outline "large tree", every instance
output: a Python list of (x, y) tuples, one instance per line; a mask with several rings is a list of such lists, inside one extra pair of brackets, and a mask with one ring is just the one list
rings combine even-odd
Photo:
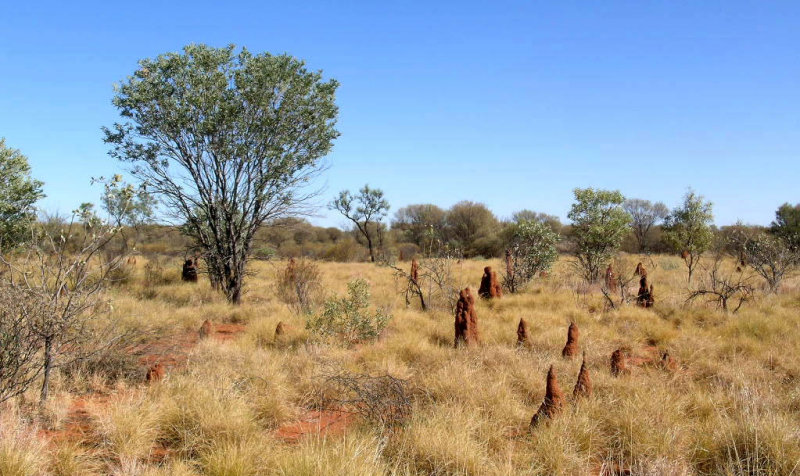
[(339, 211), (344, 217), (353, 222), (357, 230), (367, 241), (371, 261), (376, 262), (375, 250), (383, 230), (381, 221), (386, 215), (390, 207), (388, 201), (384, 199), (383, 190), (371, 188), (366, 184), (356, 196), (346, 190), (341, 192), (329, 205), (330, 209)]
[(706, 200), (701, 196), (696, 194), (693, 190), (689, 190), (684, 197), (683, 204), (673, 210), (665, 221), (664, 230), (664, 241), (676, 251), (680, 253), (688, 268), (688, 281), (690, 285), (694, 271), (703, 253), (709, 249), (713, 242), (714, 234), (711, 226), (713, 222), (712, 203)]
[(630, 223), (631, 217), (622, 207), (625, 198), (619, 191), (597, 190), (591, 188), (581, 189), (574, 189), (575, 202), (572, 206), (568, 216), (572, 223), (572, 233), (576, 248), (577, 264), (587, 282), (593, 283), (597, 281), (603, 268), (618, 250)]
[(665, 204), (661, 202), (653, 203), (648, 200), (638, 199), (627, 199), (624, 203), (623, 207), (628, 214), (632, 216), (631, 227), (638, 244), (640, 253), (647, 250), (647, 241), (648, 235), (652, 227), (658, 222), (665, 219), (669, 215), (669, 210)]
[(169, 211), (173, 212), (204, 253), (209, 272), (231, 303), (240, 302), (247, 261), (255, 232), (266, 221), (296, 213), (312, 194), (307, 188), (309, 179), (321, 169), (320, 160), (331, 150), (333, 141), (338, 135), (335, 125), (338, 112), (335, 102), (336, 80), (323, 81), (321, 72), (308, 71), (303, 62), (288, 55), (254, 54), (244, 49), (237, 53), (234, 46), (215, 48), (203, 45), (189, 45), (180, 53), (170, 53), (140, 61), (140, 67), (117, 90), (113, 101), (124, 121), (105, 130), (106, 142), (112, 145), (111, 156), (134, 164), (132, 174), (147, 184), (149, 191), (160, 196)]
[(5, 139), (0, 138), (0, 251), (12, 247), (24, 239), (29, 226), (35, 219), (34, 203), (45, 195), (42, 192), (42, 182), (31, 178), (28, 160), (20, 151), (6, 146)]

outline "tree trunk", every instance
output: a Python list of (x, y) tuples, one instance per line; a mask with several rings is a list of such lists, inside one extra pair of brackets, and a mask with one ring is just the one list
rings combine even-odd
[(375, 258), (373, 249), (373, 245), (372, 240), (368, 233), (367, 232), (366, 237), (368, 242), (368, 246), (371, 260), (371, 262), (375, 263)]
[(53, 365), (53, 359), (52, 350), (53, 342), (51, 336), (45, 339), (44, 351), (43, 380), (40, 397), (40, 404), (44, 403), (48, 397), (50, 377)]

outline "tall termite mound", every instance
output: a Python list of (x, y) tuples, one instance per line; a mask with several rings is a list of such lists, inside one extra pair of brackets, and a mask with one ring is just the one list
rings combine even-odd
[(154, 382), (162, 380), (165, 375), (165, 368), (162, 363), (158, 362), (149, 368), (146, 375), (146, 382)]
[(211, 335), (212, 331), (212, 325), (211, 323), (207, 318), (202, 324), (198, 331), (199, 337), (201, 339), (205, 339), (209, 337)]
[(479, 296), (486, 299), (497, 298), (502, 297), (502, 288), (497, 277), (497, 275), (490, 266), (484, 267), (484, 272), (478, 292)]
[(465, 288), (460, 292), (458, 301), (456, 305), (455, 320), (455, 338), (454, 342), (455, 348), (464, 345), (470, 346), (478, 344), (479, 339), (477, 317), (475, 306), (475, 301), (469, 288)]
[(530, 345), (528, 329), (528, 325), (524, 318), (520, 318), (517, 330), (517, 347), (526, 347)]
[(565, 403), (565, 396), (558, 383), (555, 371), (552, 364), (547, 375), (546, 391), (544, 400), (538, 410), (533, 416), (530, 423), (531, 428), (535, 427), (544, 420), (553, 418), (562, 411)]
[(188, 282), (197, 282), (198, 278), (197, 267), (197, 259), (189, 259), (185, 260), (182, 270), (181, 277), (182, 280)]
[(611, 292), (617, 292), (617, 284), (616, 277), (615, 273), (611, 264), (610, 263), (605, 272), (605, 284), (607, 289)]
[(637, 296), (636, 300), (638, 305), (642, 307), (648, 308), (654, 306), (654, 288), (652, 284), (648, 285), (647, 275), (643, 275), (640, 280), (640, 285)]
[(568, 328), (568, 332), (567, 341), (562, 351), (562, 357), (572, 357), (578, 354), (579, 348), (578, 346), (579, 330), (576, 324), (573, 321)]
[(573, 392), (573, 397), (576, 399), (584, 397), (590, 397), (592, 393), (592, 383), (586, 363), (585, 352), (584, 352), (582, 364), (578, 376)]
[(627, 365), (627, 351), (623, 348), (619, 348), (612, 353), (611, 358), (610, 366), (612, 375), (617, 376), (629, 373), (630, 371)]
[(411, 269), (410, 274), (411, 278), (414, 283), (418, 283), (419, 265), (417, 260), (416, 259), (412, 259), (411, 265)]
[(647, 271), (646, 269), (640, 261), (636, 266), (635, 270), (634, 275), (639, 276), (646, 277), (647, 275)]

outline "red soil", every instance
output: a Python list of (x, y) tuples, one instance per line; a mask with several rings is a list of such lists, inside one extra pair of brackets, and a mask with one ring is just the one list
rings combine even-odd
[(297, 442), (304, 437), (308, 435), (317, 435), (340, 434), (345, 433), (354, 416), (352, 413), (337, 411), (326, 411), (310, 411), (301, 417), (298, 421), (287, 424), (279, 428), (275, 434), (278, 438), (288, 442)]

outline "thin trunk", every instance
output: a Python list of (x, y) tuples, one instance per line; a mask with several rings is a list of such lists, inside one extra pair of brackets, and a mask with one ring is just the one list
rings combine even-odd
[(375, 258), (373, 250), (373, 244), (371, 238), (367, 232), (366, 237), (368, 242), (368, 246), (370, 254), (371, 262), (375, 263)]
[(44, 361), (43, 368), (44, 368), (43, 375), (43, 380), (40, 397), (40, 404), (44, 403), (48, 397), (50, 377), (53, 365), (52, 345), (53, 347), (52, 337), (48, 337), (45, 341)]

